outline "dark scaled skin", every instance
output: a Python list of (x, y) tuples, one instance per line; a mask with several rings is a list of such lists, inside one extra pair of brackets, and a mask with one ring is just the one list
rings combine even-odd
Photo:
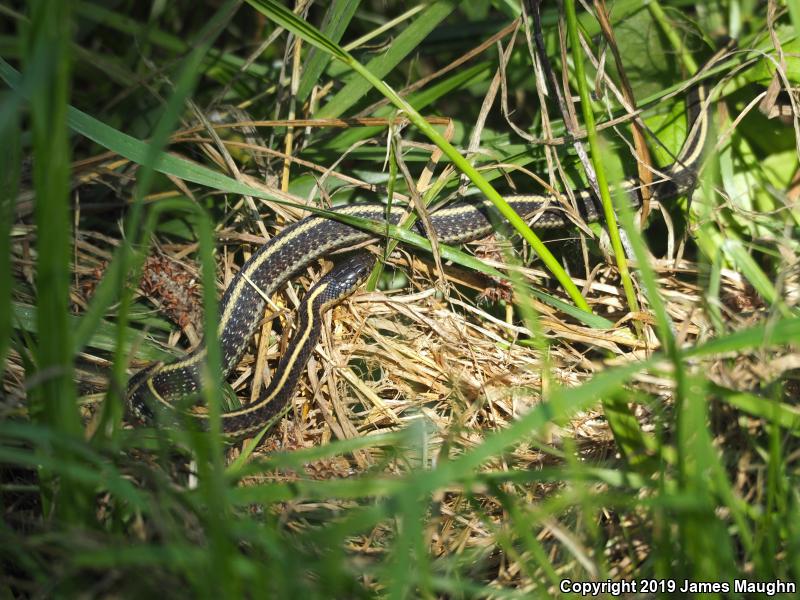
[(321, 335), (321, 325), (324, 312), (351, 294), (367, 279), (375, 262), (374, 256), (367, 252), (357, 251), (335, 267), (313, 287), (308, 291), (300, 306), (296, 333), (288, 345), (289, 350), (281, 357), (274, 376), (252, 407), (224, 415), (225, 432), (236, 432), (237, 438), (254, 434), (283, 409), (293, 396), (296, 385)]

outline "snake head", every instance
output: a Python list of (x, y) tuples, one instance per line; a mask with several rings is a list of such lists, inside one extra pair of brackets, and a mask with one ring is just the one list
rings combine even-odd
[(357, 252), (334, 266), (324, 279), (334, 281), (337, 291), (335, 291), (340, 299), (352, 293), (362, 284), (367, 280), (375, 263), (375, 258), (372, 254), (363, 252)]

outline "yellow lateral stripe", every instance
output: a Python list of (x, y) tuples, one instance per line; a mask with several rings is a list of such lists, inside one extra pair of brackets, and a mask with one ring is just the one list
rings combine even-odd
[[(313, 314), (313, 303), (319, 295), (325, 292), (329, 284), (324, 284), (316, 287), (312, 294), (308, 294), (304, 309), (309, 316), (307, 320), (307, 326), (301, 335), (299, 339), (296, 337), (292, 339), (292, 346), (288, 368), (278, 375), (279, 379), (270, 395), (257, 402), (237, 411), (226, 412), (222, 416), (224, 424), (226, 419), (243, 416), (258, 411), (267, 404), (278, 394), (283, 391), (290, 373), (298, 355), (302, 350), (311, 334), (316, 319)], [(208, 415), (202, 415), (202, 418), (206, 419)]]

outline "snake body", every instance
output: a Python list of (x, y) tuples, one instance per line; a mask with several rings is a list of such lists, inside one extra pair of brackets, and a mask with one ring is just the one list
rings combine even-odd
[[(218, 333), (222, 354), (223, 375), (227, 375), (239, 361), (263, 314), (265, 300), (308, 264), (335, 251), (354, 247), (372, 239), (375, 235), (342, 222), (318, 216), (309, 216), (287, 227), (261, 247), (243, 266), (223, 294)], [(298, 330), (279, 364), (272, 382), (255, 403), (240, 410), (222, 413), (223, 431), (227, 437), (242, 438), (257, 432), (284, 407), (290, 398), (319, 334), (321, 313), (360, 284), (368, 260), (361, 256), (336, 268), (307, 293), (300, 310)], [(206, 353), (201, 345), (186, 357), (167, 364), (156, 363), (137, 373), (128, 384), (127, 397), (132, 412), (141, 419), (151, 418), (153, 407), (159, 406), (172, 410), (177, 400), (197, 394), (201, 385), (201, 369)], [(666, 178), (651, 188), (652, 197), (662, 200), (685, 191), (696, 179), (695, 167), (701, 157), (708, 130), (708, 106), (704, 87), (697, 86), (687, 100), (689, 134), (674, 163), (665, 169)], [(429, 220), (438, 240), (446, 244), (456, 245), (479, 239), (491, 233), (499, 218), (493, 205), (485, 200), (461, 201), (432, 212)], [(550, 195), (509, 195), (505, 200), (523, 219), (535, 218), (535, 230), (564, 228), (572, 222)], [(377, 204), (360, 204), (332, 209), (336, 213), (397, 225), (407, 213), (404, 207)], [(574, 194), (582, 218), (588, 222), (600, 220), (601, 215), (593, 194), (586, 189)], [(629, 190), (633, 205), (638, 206), (638, 179), (622, 182)], [(425, 236), (425, 230), (417, 224), (417, 232)]]

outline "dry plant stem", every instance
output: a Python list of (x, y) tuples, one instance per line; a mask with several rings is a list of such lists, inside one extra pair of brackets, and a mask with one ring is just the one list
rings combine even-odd
[(257, 402), (262, 386), (269, 382), (264, 376), (267, 375), (268, 367), (267, 361), (271, 335), (273, 318), (265, 319), (260, 331), (255, 364), (253, 368), (254, 375), (252, 379), (250, 394), (250, 403)]
[(412, 201), (415, 212), (421, 221), (431, 245), (432, 254), (434, 258), (439, 276), (439, 280), (443, 289), (445, 288), (444, 269), (441, 262), (438, 239), (435, 229), (432, 227), (427, 206), (420, 195), (418, 189), (408, 168), (402, 157), (402, 140), (396, 132), (391, 139), (395, 146), (394, 158), (406, 182)]
[[(568, 34), (564, 16), (563, 3), (559, 2), (560, 9), (558, 17), (558, 25), (559, 47), (561, 58), (561, 87), (556, 89), (563, 90), (563, 103), (561, 107), (565, 124), (570, 132), (574, 135), (580, 128), (573, 95), (570, 90), (569, 73), (569, 49), (572, 42), (567, 40)], [(600, 192), (594, 165), (587, 154), (585, 146), (582, 140), (576, 137), (573, 142), (573, 146), (583, 169), (588, 183), (596, 198), (600, 198)], [(588, 140), (588, 126), (587, 128), (587, 142)], [(577, 79), (577, 68), (575, 66)], [(583, 97), (580, 102), (583, 103)]]
[[(495, 34), (471, 50), (442, 68), (431, 74), (426, 76), (402, 89), (397, 93), (401, 97), (405, 97), (411, 93), (426, 86), (428, 83), (432, 82), (484, 52), (498, 41), (513, 31), (519, 26), (516, 20), (515, 20)], [(373, 104), (356, 114), (356, 117), (365, 117), (373, 113), (379, 109), (391, 103), (388, 99), (384, 99)]]
[[(341, 159), (328, 166), (324, 166), (301, 159), (295, 156), (290, 156), (280, 151), (271, 149), (263, 146), (245, 142), (228, 141), (222, 140), (226, 147), (239, 148), (254, 151), (286, 160), (303, 167), (322, 173), (321, 181), (330, 176), (370, 192), (379, 193), (382, 191), (382, 187), (376, 184), (371, 184), (367, 182), (334, 170), (336, 165)], [(189, 143), (206, 143), (211, 141), (210, 138), (202, 138), (189, 137), (182, 138), (178, 141)], [(406, 196), (399, 194), (395, 194), (396, 197), (403, 200), (407, 200)], [(360, 145), (368, 142), (364, 141)], [(342, 153), (346, 156), (347, 153)]]
[[(574, 65), (577, 82), (581, 98), (584, 120), (586, 124), (592, 160), (602, 203), (606, 226), (609, 235), (630, 310), (635, 313), (640, 311), (638, 300), (629, 273), (624, 253), (606, 178), (604, 166), (601, 160), (601, 151), (594, 124), (594, 116), (584, 74), (584, 68), (579, 35), (577, 28), (577, 19), (574, 0), (565, 0), (568, 31), (572, 48)], [(637, 331), (641, 332), (637, 325)]]
[[(435, 196), (436, 187), (429, 184), (435, 166), (439, 163), (443, 154), (442, 150), (435, 145), (431, 157), (415, 186), (407, 168), (403, 173), (407, 186), (412, 193), (412, 203), (427, 220), (427, 206)], [(392, 170), (394, 166), (405, 167), (399, 150), (401, 146), (401, 138), (396, 134), (391, 137), (390, 158), (390, 178), (392, 182), (397, 175)], [(430, 237), (431, 249), (438, 266), (439, 279), (445, 289), (445, 273), (441, 265), (441, 261), (436, 234), (429, 222), (423, 222)], [(380, 261), (375, 265), (367, 287), (372, 290), (382, 269), (382, 265)], [(401, 221), (399, 228), (410, 229), (416, 220), (417, 213), (411, 212)], [(388, 239), (385, 244), (384, 257), (388, 257), (397, 248), (398, 240)], [(452, 122), (448, 119), (444, 135), (448, 142), (452, 137), (454, 130)], [(395, 192), (393, 186), (389, 185), (390, 202), (396, 198), (408, 200), (404, 195)], [(451, 167), (447, 166), (440, 179), (443, 183), (449, 176)], [(424, 198), (419, 198), (419, 191), (424, 192)]]
[[(511, 53), (515, 46), (517, 31), (516, 29), (511, 39), (505, 52), (499, 52), (500, 63), (498, 69), (498, 74), (500, 75), (501, 91), (501, 108), (503, 116), (506, 122), (516, 134), (525, 139), (531, 142), (532, 137), (514, 123), (511, 118), (511, 111), (508, 105), (508, 87), (506, 77), (506, 69), (511, 57)], [(503, 48), (498, 41), (498, 49)]]
[[(499, 68), (494, 76), (484, 97), (475, 125), (470, 134), (469, 143), (467, 147), (467, 156), (476, 153), (480, 148), (480, 139), (486, 119), (496, 96), (500, 83), (501, 74)], [(508, 53), (509, 54), (512, 47), (513, 47), (517, 29), (515, 29), (506, 53), (503, 52), (502, 47), (498, 41), (498, 48), (501, 59)], [(462, 174), (460, 179), (461, 183), (459, 190), (459, 194), (466, 193), (469, 182), (468, 178)]]
[[(214, 142), (215, 148), (220, 154), (228, 170), (236, 180), (242, 182), (242, 175), (237, 166), (220, 137), (205, 115), (193, 101), (190, 99), (187, 101), (195, 116), (201, 123)], [(248, 195), (242, 196), (252, 215), (258, 216), (258, 211), (253, 198)], [(265, 225), (260, 218), (256, 218), (255, 221), (260, 233), (266, 238), (268, 236)]]
[[(534, 42), (531, 38), (531, 27), (529, 21), (527, 4), (523, 2), (523, 15), (528, 53), (531, 59), (536, 83), (535, 87), (539, 103), (542, 127), (545, 137), (552, 138), (552, 129), (546, 99), (546, 84), (542, 66), (534, 46)], [(542, 182), (543, 186), (554, 192), (556, 180), (555, 169), (556, 164), (560, 169), (560, 162), (553, 148), (545, 143), (544, 148), (545, 158), (548, 166), (549, 184)], [(529, 140), (530, 143), (536, 143), (536, 140)]]
[[(214, 98), (211, 103), (212, 106), (222, 101), (241, 74), (246, 72), (250, 67), (284, 32), (284, 28), (278, 27), (258, 46), (258, 48), (249, 55), (240, 68), (238, 73), (232, 77)], [(299, 14), (310, 4), (302, 2), (298, 4), (295, 10)], [(244, 104), (239, 108), (246, 108), (248, 104)], [(273, 90), (277, 86), (272, 86)]]
[[(332, 313), (327, 314), (328, 325), (323, 330), (321, 345), (328, 352), (322, 352), (323, 357), (330, 366), (325, 371), (322, 379), (326, 382), (325, 388), (327, 389), (333, 411), (338, 421), (339, 432), (337, 434), (340, 439), (356, 439), (360, 434), (338, 392), (338, 377), (339, 369), (334, 365), (348, 365), (349, 357), (345, 357), (328, 332), (336, 332), (337, 328), (333, 326), (334, 319)], [(315, 403), (329, 413), (325, 421), (332, 421), (336, 424), (325, 402), (318, 402), (323, 398), (322, 385), (317, 383), (312, 378), (312, 387), (315, 391), (314, 396)], [(364, 470), (370, 467), (372, 463), (369, 453), (362, 450), (355, 451), (353, 456), (359, 468)], [(349, 370), (349, 367), (345, 366), (343, 370)], [(347, 310), (342, 307), (337, 310)], [(350, 318), (356, 318), (351, 313)]]
[(384, 32), (389, 30), (403, 22), (410, 19), (425, 8), (424, 3), (412, 8), (395, 18), (390, 20), (361, 37), (355, 40), (342, 48), (346, 51), (349, 52), (364, 45), (372, 39), (379, 36)]
[[(295, 38), (293, 46), (292, 63), (292, 71), (290, 85), (290, 94), (288, 116), (289, 122), (295, 118), (297, 95), (300, 80), (302, 40), (301, 38)], [(291, 160), (287, 159), (284, 161), (281, 180), (281, 190), (288, 191), (289, 187)], [(290, 125), (287, 129), (284, 144), (285, 152), (287, 156), (293, 155), (294, 135), (294, 127)]]
[[(637, 165), (639, 180), (642, 184), (641, 191), (642, 205), (640, 219), (640, 227), (645, 225), (650, 209), (650, 197), (649, 186), (653, 180), (650, 168), (651, 162), (650, 154), (645, 141), (644, 132), (638, 120), (634, 119), (631, 126), (636, 154), (638, 158)], [(617, 45), (615, 36), (608, 17), (608, 13), (605, 0), (594, 0), (595, 12), (603, 34), (609, 44), (620, 78), (621, 87), (625, 98), (632, 109), (636, 111), (636, 101)]]
[[(381, 126), (387, 126), (394, 124), (399, 126), (411, 122), (408, 118), (399, 115), (392, 118), (374, 117), (330, 118), (315, 119), (311, 118), (297, 119), (248, 120), (221, 124), (211, 124), (209, 127), (227, 129), (241, 127), (276, 127), (345, 128), (362, 126), (366, 127)], [(181, 128), (175, 135), (171, 142), (186, 141), (181, 136), (202, 131), (205, 127), (198, 127)], [(451, 119), (444, 117), (426, 117), (425, 120), (432, 125), (447, 125)]]
[[(566, 131), (570, 134), (564, 143), (571, 141), (576, 153), (584, 166), (584, 170), (591, 187), (596, 191), (596, 183), (594, 177), (594, 172), (586, 156), (584, 148), (578, 136), (579, 132), (579, 125), (574, 115), (574, 107), (571, 102), (567, 102), (563, 96), (545, 49), (540, 10), (541, 0), (530, 0), (529, 4), (533, 19), (535, 54), (537, 59), (534, 64), (538, 66), (541, 74), (542, 88), (540, 96), (547, 92), (548, 84), (558, 104)], [(558, 156), (554, 151), (552, 161), (548, 160), (549, 166), (556, 165), (562, 182), (565, 182), (563, 188), (571, 206), (576, 214), (580, 214), (576, 199), (572, 193), (571, 186), (566, 184), (568, 179)], [(581, 247), (585, 274), (589, 274), (591, 270), (589, 266), (587, 244), (581, 235)], [(559, 15), (559, 38), (563, 65), (567, 64), (564, 53), (566, 46), (563, 40), (562, 19)], [(555, 181), (555, 176), (551, 169), (551, 178)], [(566, 78), (566, 67), (562, 73)], [(569, 89), (565, 79), (565, 90)], [(547, 106), (542, 99), (542, 107)], [(547, 115), (543, 112), (543, 119)]]
[[(560, 110), (565, 127), (570, 134), (569, 138), (584, 167), (589, 163), (585, 151), (578, 135), (578, 124), (571, 104), (564, 96), (546, 52), (542, 27), (540, 10), (541, 0), (530, 0), (530, 8), (534, 23), (534, 37), (536, 52), (545, 80), (549, 86), (550, 90), (555, 97)], [(591, 187), (596, 191), (596, 184), (591, 166), (585, 171)], [(563, 55), (566, 46), (562, 41), (560, 45)], [(559, 27), (560, 36), (563, 28)], [(562, 59), (563, 62), (566, 66), (566, 61)]]
[(475, 185), (531, 246), (579, 309), (591, 313), (590, 307), (570, 278), (549, 250), (538, 237), (480, 173), (437, 131), (424, 120), (419, 113), (383, 81), (376, 77), (348, 53), (329, 40), (309, 24), (299, 20), (281, 5), (273, 0), (248, 0), (256, 9), (263, 12), (276, 21), (282, 23), (306, 39), (310, 43), (327, 52), (353, 69), (408, 116), (414, 125), (421, 131), (447, 155), (457, 168), (466, 173)]

